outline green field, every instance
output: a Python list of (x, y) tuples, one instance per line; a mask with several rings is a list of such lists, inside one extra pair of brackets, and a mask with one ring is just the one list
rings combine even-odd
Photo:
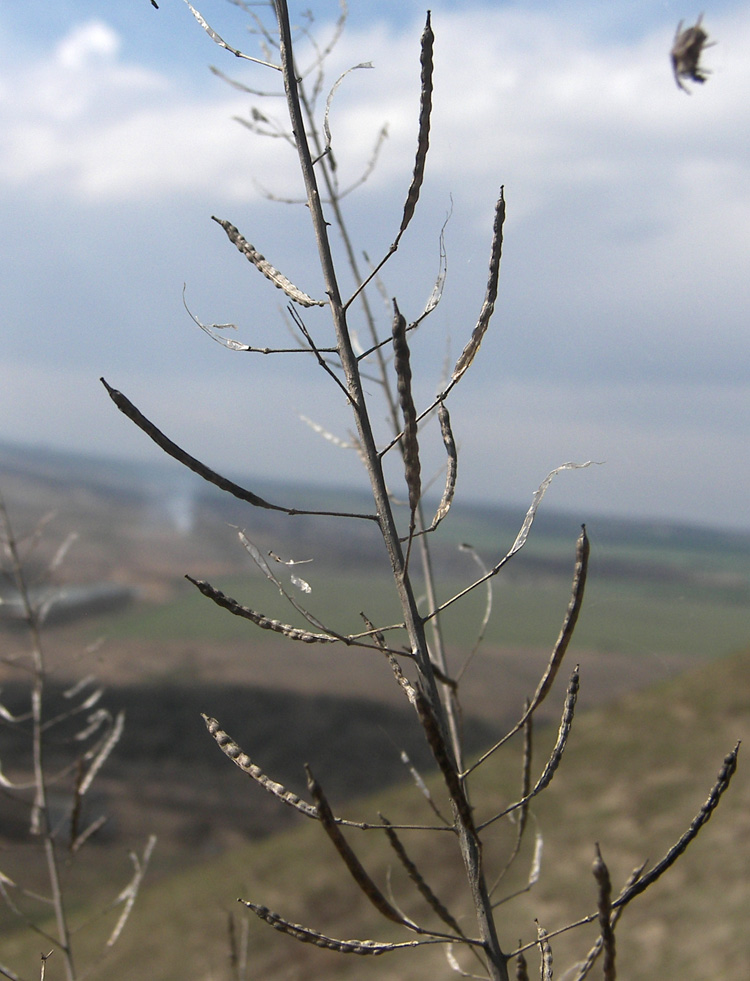
[[(741, 649), (750, 641), (750, 605), (744, 591), (733, 582), (728, 585), (663, 580), (638, 582), (637, 578), (597, 578), (594, 557), (575, 643), (586, 650), (628, 652), (638, 656), (665, 652), (709, 659)], [(502, 573), (492, 581), (492, 616), (485, 633), (485, 643), (494, 647), (549, 647), (556, 639), (569, 597), (570, 583), (567, 576), (539, 572), (513, 577)], [(110, 621), (106, 630), (111, 638), (236, 640), (250, 637), (257, 627), (218, 608), (186, 581), (177, 598), (158, 607), (142, 605)], [(329, 571), (309, 577), (314, 589), (308, 597), (288, 589), (316, 618), (340, 632), (356, 632), (363, 628), (357, 611), (363, 610), (376, 625), (398, 623), (398, 611), (389, 582), (365, 571), (341, 576)], [(306, 622), (276, 590), (258, 575), (240, 576), (235, 574), (214, 578), (211, 583), (238, 601), (269, 616), (303, 627)], [(462, 652), (473, 645), (482, 621), (487, 597), (486, 587), (480, 587), (475, 593), (453, 606), (444, 616), (445, 636), (452, 647)], [(475, 570), (467, 568), (467, 579), (440, 583), (439, 601), (444, 602), (471, 580)]]

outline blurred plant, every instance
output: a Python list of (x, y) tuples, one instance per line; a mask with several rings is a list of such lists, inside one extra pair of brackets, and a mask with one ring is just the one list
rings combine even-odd
[[(552, 471), (539, 486), (509, 552), (451, 598), (437, 602), (428, 541), (451, 510), (459, 459), (446, 402), (477, 356), (497, 300), (506, 200), (502, 188), (495, 209), (486, 291), (475, 325), (452, 371), (429, 404), (417, 406), (412, 379), (410, 338), (440, 302), (446, 275), (442, 238), (440, 271), (425, 309), (410, 322), (392, 297), (389, 332), (380, 329), (367, 295), (370, 287), (382, 288), (380, 274), (397, 253), (419, 201), (429, 149), (434, 39), (429, 13), (421, 41), (421, 90), (415, 163), (395, 239), (382, 257), (363, 272), (343, 212), (342, 199), (372, 173), (386, 130), (381, 130), (363, 176), (341, 189), (330, 116), (332, 101), (347, 72), (336, 81), (321, 109), (325, 63), (345, 24), (345, 6), (329, 43), (319, 46), (311, 32), (312, 15), (293, 33), (285, 0), (264, 5), (231, 0), (249, 14), (252, 33), (260, 40), (261, 57), (251, 57), (225, 41), (188, 2), (191, 12), (211, 39), (233, 55), (280, 74), (289, 120), (281, 123), (256, 105), (243, 123), (255, 134), (287, 141), (297, 153), (327, 298), (315, 299), (284, 276), (227, 220), (215, 218), (233, 245), (291, 301), (287, 312), (298, 336), (296, 348), (255, 347), (226, 337), (225, 324), (196, 324), (232, 352), (279, 354), (306, 352), (342, 394), (352, 413), (356, 434), (346, 440), (313, 422), (313, 428), (338, 445), (355, 449), (369, 476), (374, 508), (369, 514), (306, 510), (270, 502), (214, 471), (171, 440), (124, 395), (102, 380), (116, 406), (171, 456), (214, 485), (252, 506), (291, 514), (335, 515), (343, 522), (372, 522), (383, 538), (402, 618), (397, 624), (376, 624), (363, 612), (364, 630), (352, 634), (322, 621), (291, 593), (244, 531), (240, 541), (271, 584), (291, 603), (301, 625), (274, 619), (230, 597), (206, 581), (188, 577), (202, 594), (231, 613), (298, 643), (340, 645), (381, 653), (413, 709), (443, 780), (448, 807), (436, 801), (406, 757), (405, 761), (432, 811), (430, 822), (398, 824), (382, 816), (377, 823), (346, 820), (335, 814), (318, 777), (307, 768), (309, 800), (303, 800), (270, 777), (212, 717), (204, 716), (209, 732), (233, 763), (283, 803), (321, 825), (350, 875), (381, 916), (412, 936), (391, 941), (337, 939), (246, 899), (245, 906), (270, 925), (297, 940), (344, 953), (375, 955), (433, 944), (445, 945), (449, 966), (462, 976), (509, 981), (509, 963), (515, 958), (517, 979), (527, 977), (525, 951), (539, 947), (542, 979), (552, 978), (552, 937), (582, 923), (599, 922), (601, 938), (572, 973), (582, 980), (601, 956), (606, 979), (615, 978), (615, 927), (625, 906), (661, 876), (681, 854), (713, 812), (736, 767), (736, 747), (726, 758), (715, 786), (686, 833), (655, 866), (638, 868), (613, 900), (607, 867), (597, 848), (593, 870), (598, 898), (597, 910), (550, 933), (540, 926), (533, 942), (517, 946), (500, 936), (504, 923), (498, 912), (513, 893), (499, 894), (505, 874), (517, 858), (530, 823), (532, 801), (549, 786), (561, 762), (573, 723), (579, 684), (578, 667), (569, 674), (557, 740), (538, 777), (532, 778), (532, 719), (552, 689), (575, 628), (584, 594), (590, 546), (584, 526), (577, 543), (570, 600), (546, 669), (515, 725), (475, 761), (464, 761), (459, 684), (469, 662), (451, 671), (440, 624), (444, 612), (481, 587), (490, 590), (491, 581), (525, 545), (544, 493), (558, 472), (590, 465), (566, 463)], [(404, 846), (402, 831), (435, 836), (448, 854), (456, 844), (465, 870), (466, 892), (476, 926), (437, 895)], [(343, 832), (356, 830), (382, 836), (431, 915), (431, 926), (404, 912), (368, 872)], [(522, 779), (519, 799), (488, 814), (476, 814), (469, 793), (472, 775), (489, 764), (512, 737), (522, 739)], [(424, 512), (421, 448), (432, 420), (437, 420), (447, 460), (444, 491), (431, 519)], [(514, 821), (514, 845), (494, 875), (485, 867), (485, 832), (503, 820)], [(400, 453), (401, 505), (386, 479), (383, 462)], [(383, 403), (368, 393), (365, 383), (382, 394), (391, 432), (378, 438), (373, 422)], [(538, 830), (525, 892), (539, 877), (542, 838)], [(423, 598), (419, 600), (411, 555), (416, 544), (421, 559)], [(356, 285), (348, 296), (342, 295), (340, 265), (346, 263)], [(307, 68), (295, 63), (295, 43), (306, 43), (311, 54)], [(334, 225), (343, 243), (343, 262), (335, 258), (330, 227)], [(273, 94), (232, 80), (234, 86), (258, 98)], [(268, 28), (258, 10), (262, 5), (274, 10), (275, 26)], [(454, 954), (464, 950), (477, 974), (468, 973)], [(325, 344), (314, 339), (323, 317), (327, 331)], [(356, 326), (368, 331), (367, 344), (357, 342)]]
[[(104, 692), (89, 674), (62, 691), (62, 707), (52, 685), (52, 674), (42, 634), (46, 618), (61, 594), (50, 583), (75, 537), (69, 535), (33, 583), (27, 572), (50, 515), (28, 536), (16, 538), (4, 499), (0, 496), (0, 606), (11, 615), (3, 619), (23, 629), (26, 643), (17, 651), (4, 650), (0, 658), (7, 681), (14, 674), (24, 680), (21, 706), (5, 701), (0, 702), (0, 731), (4, 748), (0, 758), (0, 790), (7, 803), (6, 817), (25, 813), (26, 842), (42, 852), (44, 886), (30, 885), (0, 869), (0, 898), (7, 913), (51, 949), (41, 959), (41, 977), (51, 954), (62, 960), (67, 981), (82, 977), (77, 961), (77, 936), (89, 923), (75, 922), (73, 890), (68, 887), (69, 873), (84, 846), (91, 841), (107, 820), (103, 814), (89, 820), (86, 806), (95, 780), (122, 736), (125, 712), (114, 714), (100, 703)], [(131, 880), (108, 906), (97, 912), (96, 919), (120, 910), (105, 944), (105, 952), (116, 942), (131, 912), (156, 839), (151, 836), (141, 856), (130, 854), (134, 869)], [(35, 879), (37, 870), (27, 848), (23, 848), (23, 867), (28, 883)], [(18, 981), (27, 976), (0, 963), (0, 975)], [(2, 637), (7, 646), (18, 638), (18, 629)], [(14, 773), (6, 769), (10, 756)]]

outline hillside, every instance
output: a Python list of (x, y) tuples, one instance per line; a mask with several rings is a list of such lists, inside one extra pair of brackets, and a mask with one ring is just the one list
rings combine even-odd
[[(750, 653), (714, 662), (673, 681), (626, 697), (610, 707), (582, 712), (575, 722), (573, 738), (551, 789), (534, 810), (535, 826), (545, 838), (542, 876), (533, 893), (511, 903), (498, 922), (508, 942), (533, 939), (535, 915), (549, 930), (593, 909), (596, 894), (590, 872), (594, 841), (599, 841), (617, 889), (637, 863), (657, 860), (685, 829), (704, 800), (724, 755), (738, 739), (750, 737)], [(188, 978), (227, 978), (226, 918), (239, 895), (266, 904), (292, 919), (339, 937), (394, 937), (399, 931), (383, 925), (348, 878), (317, 828), (298, 819), (296, 828), (261, 842), (239, 843), (210, 857), (194, 852), (179, 871), (153, 878), (142, 894), (130, 926), (96, 977), (120, 978), (141, 976), (146, 963), (151, 977), (166, 981)], [(619, 975), (637, 981), (685, 981), (746, 976), (750, 965), (750, 941), (744, 920), (750, 897), (750, 782), (742, 755), (740, 769), (716, 814), (673, 871), (628, 909), (618, 929)], [(452, 977), (441, 952), (432, 948), (369, 959), (330, 954), (298, 944), (252, 918), (249, 925), (249, 977), (276, 979), (394, 978)], [(331, 794), (346, 817), (376, 819), (379, 809), (393, 821), (430, 819), (415, 788), (405, 785), (356, 802)], [(455, 858), (443, 864), (439, 847), (405, 837), (431, 884), (456, 913), (466, 908)], [(478, 783), (474, 799), (477, 813), (486, 815), (516, 793), (518, 761), (515, 750), (493, 764)], [(395, 861), (381, 840), (352, 831), (348, 836), (372, 873), (384, 886)], [(591, 928), (554, 940), (556, 976), (588, 947), (593, 938)], [(428, 916), (396, 868), (391, 883), (399, 902), (420, 920)], [(512, 830), (505, 825), (490, 842), (487, 861), (498, 860), (509, 845)], [(528, 848), (504, 889), (511, 893), (528, 873)], [(538, 734), (536, 768), (540, 767), (553, 737), (552, 731)], [(205, 821), (223, 805), (212, 797), (205, 802)], [(8, 960), (18, 948), (15, 937), (3, 944)], [(228, 767), (239, 786), (248, 781), (226, 761)]]
[[(259, 515), (160, 468), (111, 468), (110, 462), (10, 453), (0, 446), (0, 486), (18, 534), (29, 543), (28, 570), (35, 580), (69, 534), (78, 535), (55, 579), (64, 584), (115, 583), (138, 592), (139, 601), (122, 613), (83, 617), (43, 631), (52, 670), (50, 711), (64, 686), (90, 671), (107, 684), (106, 706), (127, 711), (126, 734), (98, 780), (91, 816), (106, 812), (111, 818), (70, 875), (77, 883), (82, 921), (129, 876), (128, 848), (141, 849), (149, 833), (160, 836), (138, 917), (98, 976), (135, 977), (145, 961), (154, 978), (226, 978), (225, 916), (241, 893), (303, 921), (338, 936), (373, 936), (370, 916), (312, 828), (296, 828), (297, 818), (241, 776), (209, 740), (199, 713), (213, 714), (273, 778), (304, 794), (303, 762), (311, 763), (338, 807), (355, 817), (353, 797), (378, 796), (360, 805), (371, 819), (381, 807), (392, 821), (420, 807), (398, 755), (404, 746), (421, 770), (431, 765), (421, 734), (385, 662), (344, 649), (291, 645), (217, 609), (184, 580), (184, 572), (204, 578), (273, 617), (294, 615), (239, 548), (233, 524), (245, 527), (260, 547), (316, 560), (304, 573), (313, 586), (309, 607), (324, 621), (355, 630), (362, 608), (379, 623), (393, 620), (392, 599), (380, 581), (382, 558), (365, 531), (332, 536), (328, 521)], [(594, 894), (589, 874), (593, 841), (599, 841), (618, 885), (637, 861), (657, 857), (686, 826), (704, 799), (726, 750), (747, 734), (749, 656), (735, 654), (750, 642), (750, 535), (592, 517), (587, 523), (593, 546), (586, 602), (569, 660), (581, 662), (582, 686), (575, 734), (561, 770), (537, 814), (545, 843), (544, 875), (533, 898), (514, 905), (507, 936), (530, 938), (536, 914), (549, 929), (590, 907)], [(688, 855), (688, 864), (646, 902), (626, 915), (622, 925), (623, 978), (741, 976), (750, 961), (736, 912), (748, 903), (747, 781), (742, 770), (716, 818)], [(543, 668), (567, 604), (575, 538), (582, 517), (542, 511), (527, 547), (494, 583), (492, 620), (461, 684), (468, 745), (475, 751), (511, 724)], [(426, 969), (450, 976), (441, 953), (431, 950), (365, 963), (317, 955), (254, 923), (250, 978), (423, 977)], [(486, 561), (496, 561), (514, 539), (525, 509), (457, 508), (434, 550), (443, 598), (477, 575), (473, 558), (457, 545), (471, 539)], [(6, 798), (0, 823), (5, 875), (35, 877), (30, 852), (17, 846), (26, 829), (20, 811)], [(474, 641), (487, 599), (483, 592), (445, 622), (452, 670), (458, 670)], [(518, 765), (515, 754), (497, 761), (475, 799), (478, 810), (515, 793)], [(39, 956), (34, 935), (17, 936), (5, 908), (0, 911), (3, 964)], [(434, 886), (461, 909), (460, 886), (453, 864), (437, 869), (431, 851), (422, 854)], [(0, 668), (4, 705), (17, 710), (28, 695), (9, 659)], [(23, 744), (7, 729), (1, 733), (5, 772), (24, 766)], [(0, 632), (5, 659), (23, 646), (23, 634), (6, 626)], [(554, 947), (559, 966), (576, 956), (582, 941), (559, 939)], [(389, 857), (369, 838), (364, 844), (383, 881)], [(545, 719), (552, 723), (563, 699), (559, 683), (545, 706)], [(511, 831), (501, 828), (487, 849), (502, 853)], [(299, 488), (271, 488), (273, 494), (298, 501)], [(553, 736), (539, 734), (538, 766)], [(34, 537), (39, 519), (54, 509), (55, 517)], [(357, 497), (338, 506), (364, 507)]]

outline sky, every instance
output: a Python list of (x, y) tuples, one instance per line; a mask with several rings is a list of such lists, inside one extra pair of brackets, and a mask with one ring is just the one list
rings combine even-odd
[[(438, 275), (440, 230), (446, 220), (447, 281), (442, 302), (411, 339), (417, 405), (427, 406), (472, 332), (484, 297), (494, 204), (503, 186), (507, 212), (498, 304), (480, 353), (448, 402), (459, 449), (458, 494), (475, 501), (524, 504), (549, 470), (571, 460), (602, 465), (560, 474), (549, 492), (549, 505), (581, 514), (612, 514), (750, 529), (750, 59), (750, 7), (742, 2), (715, 2), (706, 12), (708, 81), (685, 94), (675, 86), (668, 55), (678, 21), (693, 23), (699, 11), (682, 2), (441, 2), (431, 3), (435, 45), (434, 109), (425, 182), (417, 214), (371, 300), (387, 333), (392, 296), (410, 321), (419, 315)], [(260, 478), (365, 485), (356, 455), (313, 433), (302, 416), (346, 442), (351, 428), (343, 395), (311, 358), (228, 351), (194, 326), (182, 300), (203, 324), (236, 324), (235, 340), (259, 346), (291, 346), (281, 295), (236, 251), (211, 216), (227, 219), (302, 290), (319, 297), (324, 289), (305, 207), (268, 200), (302, 195), (294, 151), (284, 140), (259, 137), (238, 122), (255, 108), (282, 125), (284, 100), (242, 92), (208, 70), (211, 65), (253, 89), (278, 93), (278, 72), (238, 59), (212, 42), (180, 0), (38, 0), (7, 0), (0, 8), (0, 298), (0, 440), (156, 462), (162, 453), (112, 406), (98, 378), (123, 391), (166, 434), (214, 469)], [(345, 199), (345, 213), (358, 250), (375, 261), (395, 238), (414, 162), (419, 90), (419, 41), (426, 9), (411, 0), (352, 3), (348, 26), (330, 57), (321, 104), (337, 77), (353, 65), (373, 65), (346, 75), (332, 102), (329, 124), (342, 187), (359, 178), (384, 123), (389, 130), (371, 179)], [(227, 43), (252, 55), (261, 53), (246, 11), (224, 0), (195, 3)], [(436, 427), (422, 432), (423, 474), (439, 488), (444, 457)], [(312, 8), (315, 37), (329, 38), (337, 3), (289, 4), (295, 24)], [(332, 343), (325, 309), (304, 314), (319, 344)], [(373, 383), (373, 416), (381, 439), (387, 433)], [(353, 306), (352, 327), (359, 337), (361, 315)]]

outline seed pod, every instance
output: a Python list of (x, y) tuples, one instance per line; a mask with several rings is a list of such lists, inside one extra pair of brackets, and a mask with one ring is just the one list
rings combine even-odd
[(261, 273), (295, 302), (305, 307), (324, 306), (326, 302), (313, 299), (297, 287), (286, 277), (271, 265), (240, 233), (236, 227), (229, 222), (212, 216), (214, 221), (223, 227), (230, 240)]
[(411, 383), (410, 353), (406, 336), (406, 320), (400, 312), (396, 300), (393, 299), (394, 317), (392, 330), (395, 368), (397, 375), (397, 388), (404, 421), (402, 444), (406, 480), (409, 496), (409, 504), (412, 515), (416, 511), (421, 495), (421, 470), (417, 432), (417, 415), (412, 396)]

